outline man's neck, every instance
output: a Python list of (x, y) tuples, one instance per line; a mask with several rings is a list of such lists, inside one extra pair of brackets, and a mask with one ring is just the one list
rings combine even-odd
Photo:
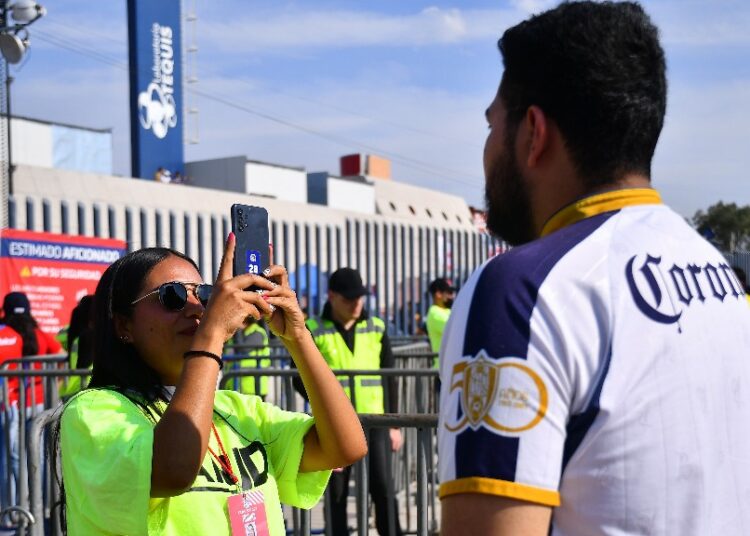
[(585, 198), (595, 195), (618, 190), (640, 188), (652, 188), (649, 178), (643, 175), (635, 174), (630, 174), (614, 182), (597, 187), (587, 191), (573, 187), (564, 192), (564, 195), (554, 195), (560, 193), (561, 189), (551, 189), (547, 191), (553, 195), (541, 200), (537, 205), (538, 210), (535, 210), (534, 224), (536, 232), (536, 236), (541, 236), (541, 232), (547, 222), (551, 218), (558, 212), (569, 205)]
[(355, 324), (358, 319), (351, 319), (343, 318), (338, 315), (336, 311), (332, 309), (331, 314), (332, 319), (337, 323), (343, 327), (346, 331), (350, 330)]

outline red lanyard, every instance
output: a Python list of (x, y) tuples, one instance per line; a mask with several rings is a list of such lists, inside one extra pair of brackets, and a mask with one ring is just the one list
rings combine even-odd
[(217, 455), (212, 448), (208, 444), (208, 450), (212, 456), (219, 464), (223, 470), (230, 478), (234, 484), (238, 484), (238, 478), (234, 473), (231, 466), (230, 460), (225, 450), (222, 442), (213, 422), (212, 423), (212, 430), (220, 449), (220, 455)]

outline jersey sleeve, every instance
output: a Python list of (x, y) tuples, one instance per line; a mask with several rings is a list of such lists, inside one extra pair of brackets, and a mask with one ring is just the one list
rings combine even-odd
[(326, 488), (331, 471), (322, 471), (301, 473), (299, 469), (304, 449), (304, 438), (308, 431), (314, 424), (314, 418), (304, 413), (286, 411), (272, 404), (259, 401), (258, 415), (261, 419), (261, 430), (275, 473), (281, 502), (300, 508), (308, 509), (317, 504)]
[(99, 528), (102, 533), (114, 534), (147, 535), (147, 516), (149, 508), (151, 471), (153, 451), (153, 426), (135, 405), (123, 396), (110, 390), (87, 390), (72, 400), (66, 407), (61, 418), (61, 451), (64, 483), (69, 515), (69, 526), (76, 523), (70, 514), (86, 517), (83, 526)]
[(560, 505), (559, 482), (577, 433), (570, 427), (581, 421), (582, 394), (589, 391), (590, 378), (607, 349), (607, 342), (600, 340), (607, 328), (598, 324), (607, 312), (596, 304), (598, 298), (587, 291), (568, 287), (562, 304), (560, 290), (555, 284), (558, 274), (542, 262), (533, 262), (533, 267), (516, 266), (524, 261), (510, 257), (488, 264), (466, 284), (458, 298), (446, 330), (440, 355), (441, 381), (439, 436), (440, 497), (461, 493), (490, 494), (550, 506)]

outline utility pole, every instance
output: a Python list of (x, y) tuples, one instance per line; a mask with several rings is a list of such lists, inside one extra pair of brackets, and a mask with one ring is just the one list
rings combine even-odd
[(11, 143), (11, 117), (10, 94), (12, 79), (9, 70), (9, 64), (20, 62), (29, 46), (29, 37), (27, 27), (46, 14), (46, 10), (34, 0), (15, 0), (12, 5), (6, 0), (0, 0), (0, 120), (3, 122), (0, 127), (0, 229), (9, 227), (9, 205), (10, 197), (13, 193), (13, 177), (14, 167), (12, 162)]
[[(9, 85), (8, 80), (8, 63), (4, 56), (0, 56), (0, 116), (2, 124), (0, 124), (0, 165), (0, 229), (6, 229), (9, 224), (9, 204), (11, 189), (10, 164), (10, 120), (8, 106)], [(9, 14), (7, 7), (7, 0), (0, 0), (0, 27), (5, 28), (9, 26), (8, 22)]]

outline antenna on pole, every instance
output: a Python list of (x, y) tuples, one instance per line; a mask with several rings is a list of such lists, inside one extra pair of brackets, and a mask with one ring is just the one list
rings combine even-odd
[(183, 32), (185, 45), (184, 64), (184, 80), (186, 85), (184, 93), (184, 115), (185, 119), (184, 140), (185, 144), (197, 145), (200, 141), (199, 120), (199, 111), (194, 93), (189, 88), (195, 87), (198, 82), (197, 69), (197, 56), (198, 48), (196, 40), (197, 34), (197, 27), (196, 0), (184, 0), (189, 6), (184, 19), (183, 27), (188, 31)]

